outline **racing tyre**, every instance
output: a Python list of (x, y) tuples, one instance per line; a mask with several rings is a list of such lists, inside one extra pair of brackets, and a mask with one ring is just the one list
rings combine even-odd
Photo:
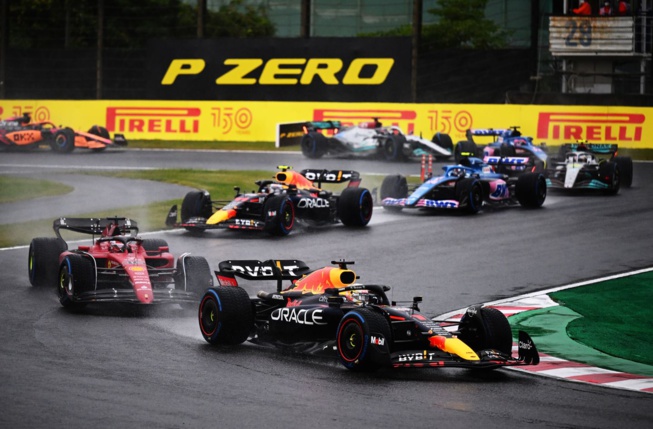
[(374, 202), (370, 191), (365, 188), (354, 187), (356, 188), (345, 188), (338, 199), (337, 206), (337, 214), (342, 223), (347, 226), (359, 227), (366, 226), (369, 222), (372, 216)]
[(212, 274), (208, 262), (204, 257), (196, 256), (187, 256), (182, 259), (182, 267), (177, 266), (178, 276), (176, 279), (176, 284), (180, 287), (184, 287), (187, 292), (195, 293), (198, 297), (208, 288), (213, 287), (213, 283)]
[(456, 163), (460, 163), (461, 160), (466, 157), (481, 157), (482, 153), (474, 142), (466, 140), (458, 142), (455, 147), (454, 152), (454, 158)]
[(628, 188), (632, 186), (633, 165), (632, 158), (628, 157), (622, 157), (618, 156), (613, 159), (613, 162), (617, 164), (620, 173), (621, 185), (622, 185)]
[(477, 213), (481, 208), (483, 201), (483, 192), (481, 184), (477, 179), (471, 178), (464, 178), (456, 182), (455, 188), (456, 198), (459, 202), (461, 207), (468, 213), (473, 214)]
[(163, 239), (149, 238), (151, 239), (144, 239), (142, 242), (142, 246), (147, 253), (158, 254), (160, 247), (169, 247), (167, 241)]
[(321, 158), (327, 152), (328, 148), (328, 142), (327, 137), (322, 134), (318, 132), (309, 132), (303, 136), (300, 144), (303, 155), (308, 158), (315, 159)]
[(365, 308), (360, 308), (349, 312), (341, 319), (337, 331), (336, 343), (338, 354), (343, 365), (350, 370), (371, 372), (391, 365), (389, 345), (391, 341), (390, 325), (386, 318), (381, 314)]
[(78, 254), (71, 254), (66, 256), (61, 265), (59, 273), (59, 287), (58, 289), (60, 302), (63, 307), (73, 309), (83, 307), (84, 303), (78, 302), (79, 296), (85, 292), (90, 291), (95, 289), (96, 274), (94, 265), (92, 261)]
[(207, 342), (214, 345), (237, 345), (246, 341), (254, 325), (254, 314), (249, 296), (245, 290), (236, 286), (221, 286), (215, 288), (211, 288), (205, 292), (200, 302), (198, 315), (201, 333)]
[[(210, 218), (212, 214), (212, 204), (209, 192), (205, 190), (200, 190), (198, 191), (192, 191), (187, 193), (182, 202), (181, 213), (181, 220), (184, 222), (193, 217), (200, 217), (206, 219)], [(190, 231), (203, 231), (203, 229), (185, 228)]]
[(458, 338), (464, 342), (477, 353), (483, 350), (490, 349), (498, 350), (506, 354), (511, 355), (512, 351), (512, 333), (509, 322), (504, 314), (495, 308), (487, 307), (476, 308), (477, 311), (473, 314), (468, 311), (464, 314), (460, 322)]
[(518, 177), (515, 189), (516, 197), (521, 206), (529, 208), (540, 208), (546, 199), (547, 191), (546, 180), (543, 174), (537, 173), (524, 173)]
[[(94, 125), (88, 131), (89, 134), (92, 134), (105, 139), (110, 139), (110, 135), (108, 131), (105, 127)], [(101, 152), (105, 150), (106, 146), (101, 147), (92, 149), (93, 152)]]
[(65, 241), (57, 237), (52, 238), (48, 237), (46, 238), (33, 238), (30, 244), (28, 256), (28, 274), (31, 285), (35, 287), (56, 287), (59, 264), (59, 255), (67, 249), (67, 245)]
[(602, 182), (606, 183), (609, 187), (605, 191), (606, 194), (611, 195), (616, 195), (619, 191), (621, 183), (621, 172), (617, 163), (613, 162), (604, 162), (599, 165), (599, 175)]
[[(442, 148), (447, 150), (453, 153), (454, 149), (453, 142), (449, 134), (437, 132), (434, 135), (431, 141), (436, 144)], [(447, 159), (451, 156), (435, 155), (435, 159)]]
[(290, 199), (285, 195), (274, 195), (276, 196), (271, 196), (265, 201), (264, 208), (265, 225), (264, 230), (272, 235), (283, 236), (288, 235), (291, 231), (294, 225), (295, 219), (295, 212), (294, 207)]
[[(397, 199), (406, 198), (408, 194), (408, 186), (406, 177), (401, 175), (390, 175), (385, 177), (382, 183), (380, 193), (380, 198), (381, 202), (387, 198)], [(402, 211), (402, 206), (383, 206), (384, 210), (395, 211)]]
[(55, 133), (51, 142), (51, 147), (55, 152), (62, 153), (68, 153), (74, 150), (75, 144), (75, 138), (74, 131), (70, 128), (65, 128), (59, 130)]
[(389, 161), (402, 161), (406, 159), (406, 155), (404, 152), (404, 143), (406, 143), (406, 138), (402, 135), (390, 135), (382, 141), (382, 148), (383, 154), (385, 159)]

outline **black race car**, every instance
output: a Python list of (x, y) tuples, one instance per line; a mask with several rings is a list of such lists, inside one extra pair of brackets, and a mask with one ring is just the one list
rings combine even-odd
[[(359, 186), (361, 179), (359, 173), (355, 171), (305, 169), (299, 173), (293, 171), (287, 166), (280, 166), (274, 180), (260, 180), (255, 182), (258, 187), (257, 192), (241, 193), (237, 187), (235, 199), (231, 201), (212, 201), (208, 190), (190, 191), (183, 200), (181, 210), (181, 222), (177, 221), (178, 215), (177, 205), (172, 206), (168, 214), (166, 225), (174, 227), (182, 227), (190, 231), (203, 231), (207, 229), (226, 228), (232, 229), (265, 231), (273, 235), (286, 235), (290, 233), (297, 220), (312, 225), (322, 225), (340, 222), (347, 226), (361, 227), (368, 224), (372, 216), (373, 200), (370, 191)], [(321, 188), (322, 183), (344, 183), (348, 181), (348, 185), (339, 195)]]
[[(415, 297), (410, 305), (403, 306), (389, 300), (386, 294), (388, 286), (358, 284), (356, 273), (347, 267), (354, 262), (338, 261), (331, 262), (336, 265), (310, 271), (304, 262), (296, 260), (273, 260), (264, 262), (252, 260), (221, 261), (216, 275), (220, 286), (206, 290), (199, 304), (199, 322), (202, 335), (211, 345), (234, 345), (248, 341), (313, 354), (326, 354), (338, 358), (347, 369), (370, 371), (387, 367), (402, 368), (426, 368), (457, 367), (477, 369), (493, 369), (508, 366), (539, 364), (539, 355), (529, 335), (519, 331), (519, 357), (512, 357), (513, 338), (510, 326), (505, 316), (497, 309), (477, 305), (468, 308), (455, 331), (423, 315), (419, 310), (420, 297)], [(237, 277), (250, 280), (275, 280), (278, 289), (272, 293), (262, 291), (252, 298), (238, 283)], [(290, 281), (290, 285), (284, 289), (283, 281)]]

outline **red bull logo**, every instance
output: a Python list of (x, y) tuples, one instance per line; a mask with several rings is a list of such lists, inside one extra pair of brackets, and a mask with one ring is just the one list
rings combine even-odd
[(643, 126), (645, 119), (645, 115), (636, 113), (584, 113), (550, 112), (541, 112), (538, 118), (537, 139), (571, 141), (582, 140), (606, 142), (641, 142)]
[(108, 107), (106, 114), (106, 126), (109, 131), (123, 133), (175, 133), (182, 134), (199, 132), (199, 118), (201, 114), (201, 109), (189, 107)]

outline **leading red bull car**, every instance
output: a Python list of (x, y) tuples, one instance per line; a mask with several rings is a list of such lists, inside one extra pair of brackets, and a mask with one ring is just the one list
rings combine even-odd
[[(333, 265), (310, 271), (304, 262), (297, 260), (231, 260), (220, 262), (216, 275), (220, 286), (207, 289), (200, 302), (198, 315), (201, 333), (205, 340), (212, 345), (235, 345), (247, 341), (307, 353), (337, 357), (347, 369), (361, 371), (372, 371), (384, 368), (432, 368), (455, 367), (477, 369), (492, 369), (510, 366), (539, 364), (539, 354), (528, 333), (519, 332), (518, 356), (512, 356), (513, 339), (509, 322), (499, 310), (478, 305), (469, 307), (455, 330), (422, 314), (419, 309), (420, 297), (414, 297), (412, 303), (405, 305), (390, 302), (386, 294), (389, 286), (358, 283), (358, 275), (348, 267), (354, 262), (332, 261)], [(276, 292), (260, 291), (252, 298), (236, 279), (276, 281)]]

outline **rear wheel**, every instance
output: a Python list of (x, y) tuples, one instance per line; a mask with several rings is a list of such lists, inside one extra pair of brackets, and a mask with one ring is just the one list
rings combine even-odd
[(78, 302), (80, 295), (88, 291), (94, 290), (96, 278), (95, 268), (92, 261), (77, 254), (70, 254), (66, 256), (61, 265), (59, 273), (59, 290), (58, 288), (60, 302), (63, 307), (73, 309), (82, 307), (85, 304)]
[(461, 319), (458, 338), (464, 342), (477, 353), (483, 350), (490, 349), (498, 350), (509, 355), (512, 353), (512, 333), (509, 322), (504, 314), (500, 311), (494, 308), (488, 307), (480, 307), (474, 312), (467, 311)]
[(269, 196), (264, 205), (264, 213), (265, 223), (264, 230), (270, 234), (280, 236), (288, 235), (291, 231), (294, 225), (295, 219), (295, 212), (294, 207), (290, 199), (284, 195)]
[(309, 158), (314, 159), (321, 158), (328, 150), (328, 142), (327, 137), (322, 134), (318, 132), (309, 132), (303, 136), (300, 144), (303, 155)]
[(56, 131), (51, 142), (51, 147), (55, 152), (64, 153), (68, 153), (74, 150), (75, 144), (75, 138), (74, 131), (69, 128), (65, 128)]
[(158, 253), (160, 247), (169, 247), (169, 246), (166, 240), (162, 239), (151, 238), (149, 239), (144, 239), (142, 242), (142, 246), (146, 252), (150, 253)]
[(207, 342), (214, 345), (236, 345), (246, 341), (254, 325), (254, 315), (250, 299), (246, 291), (240, 287), (228, 286), (220, 286), (206, 291), (200, 302), (198, 315), (201, 332)]
[[(408, 193), (407, 177), (400, 175), (391, 175), (385, 177), (382, 183), (380, 193), (380, 199), (382, 203), (385, 198), (399, 199), (407, 197)], [(384, 209), (391, 211), (401, 211), (403, 207), (397, 206), (383, 206)]]
[(347, 226), (361, 227), (367, 225), (371, 219), (373, 210), (373, 199), (371, 193), (365, 188), (354, 187), (356, 188), (345, 188), (339, 198), (337, 205), (337, 214), (342, 223)]
[(518, 177), (515, 189), (516, 198), (521, 206), (529, 208), (537, 208), (542, 206), (546, 198), (547, 190), (545, 177), (539, 173), (524, 173)]
[(467, 213), (474, 214), (480, 210), (483, 202), (483, 192), (481, 184), (479, 181), (473, 178), (464, 178), (456, 182), (455, 190), (456, 198), (462, 207)]
[(59, 238), (35, 238), (31, 240), (28, 256), (28, 274), (31, 285), (35, 287), (56, 287), (59, 264), (59, 257), (67, 248), (65, 241)]
[(350, 370), (359, 371), (374, 371), (384, 367), (390, 366), (390, 345), (391, 337), (390, 324), (383, 315), (366, 308), (359, 308), (348, 313), (342, 318), (337, 329), (336, 346), (342, 364)]

